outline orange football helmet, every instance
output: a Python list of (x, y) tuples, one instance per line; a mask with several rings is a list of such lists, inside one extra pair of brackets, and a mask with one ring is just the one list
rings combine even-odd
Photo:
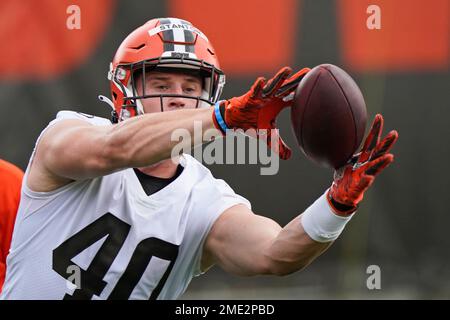
[[(189, 22), (184, 20), (173, 18), (157, 18), (149, 21), (132, 32), (120, 45), (110, 66), (108, 77), (111, 87), (113, 114), (113, 122), (117, 122), (144, 112), (140, 99), (151, 98), (160, 98), (162, 107), (163, 97), (171, 97), (180, 96), (184, 98), (197, 99), (197, 107), (206, 103), (208, 107), (218, 101), (225, 83), (225, 75), (220, 69), (218, 58), (211, 44), (206, 36)], [(145, 78), (146, 72), (156, 69), (167, 70), (166, 68), (184, 69), (199, 72), (203, 79), (203, 88), (202, 95), (198, 97), (170, 94), (148, 94), (143, 87), (143, 95), (138, 95), (136, 84), (137, 71), (143, 76), (143, 86), (145, 86)]]

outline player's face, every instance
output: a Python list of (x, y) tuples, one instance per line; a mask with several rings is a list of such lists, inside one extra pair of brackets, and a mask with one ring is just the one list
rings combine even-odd
[[(195, 97), (201, 96), (202, 90), (202, 80), (200, 76), (184, 73), (180, 73), (176, 72), (172, 73), (152, 71), (145, 74), (145, 95), (156, 94), (177, 94)], [(197, 103), (197, 99), (193, 99), (178, 97), (163, 97), (162, 102), (164, 111), (170, 111), (189, 108), (187, 109), (195, 108)], [(145, 114), (146, 113), (161, 112), (161, 99), (157, 97), (158, 98), (151, 98), (141, 99)], [(139, 95), (143, 95), (142, 80), (140, 76), (136, 81), (136, 87)]]

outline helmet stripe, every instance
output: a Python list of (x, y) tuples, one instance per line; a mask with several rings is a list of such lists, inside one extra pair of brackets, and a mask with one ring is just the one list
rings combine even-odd
[[(174, 41), (177, 42), (184, 43), (186, 42), (185, 37), (184, 30), (180, 28), (174, 28), (173, 31), (174, 37)], [(186, 46), (184, 45), (175, 44), (174, 51), (179, 52), (186, 52)], [(180, 25), (185, 24), (182, 20), (174, 18), (169, 18), (171, 24), (174, 25)]]
[[(185, 40), (186, 43), (194, 43), (195, 38), (193, 33), (192, 32), (188, 30), (184, 30), (184, 34)], [(194, 53), (194, 45), (192, 44), (191, 45), (187, 45), (185, 46), (186, 50), (186, 52)]]
[[(164, 47), (164, 51), (175, 51), (175, 47), (174, 43), (172, 43), (174, 40), (174, 34), (173, 30), (169, 29), (170, 30), (163, 31)], [(167, 18), (163, 19), (160, 19), (160, 24), (169, 24), (171, 23), (170, 19), (165, 19)], [(169, 42), (166, 41), (171, 41)]]

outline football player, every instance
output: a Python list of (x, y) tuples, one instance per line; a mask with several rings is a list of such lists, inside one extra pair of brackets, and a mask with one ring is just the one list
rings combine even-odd
[[(171, 141), (171, 133), (179, 127), (192, 133), (191, 147), (203, 143), (202, 138), (194, 136), (194, 121), (201, 121), (203, 130), (216, 128), (218, 137), (230, 129), (275, 129), (268, 134), (278, 135), (275, 125), (276, 116), (284, 108), (290, 106), (292, 94), (298, 82), (309, 69), (303, 69), (293, 75), (288, 67), (283, 68), (271, 79), (258, 78), (248, 92), (241, 96), (219, 101), (225, 79), (214, 49), (206, 36), (189, 22), (173, 18), (152, 19), (131, 33), (120, 46), (113, 60), (108, 75), (111, 85), (112, 101), (102, 96), (114, 109), (112, 123), (106, 119), (63, 110), (41, 133), (25, 174), (21, 201), (8, 264), (3, 299), (175, 299), (182, 295), (192, 278), (216, 265), (233, 274), (249, 276), (261, 274), (286, 275), (302, 269), (323, 252), (340, 234), (376, 175), (394, 159), (389, 152), (397, 137), (394, 131), (381, 141), (382, 117), (378, 116), (360, 154), (337, 175), (331, 187), (302, 214), (296, 217), (283, 228), (272, 220), (252, 212), (250, 203), (231, 189), (224, 181), (213, 177), (209, 170), (189, 155), (183, 154), (176, 159), (170, 159), (172, 149), (179, 141)], [(284, 159), (289, 158), (290, 151), (278, 136), (278, 145), (270, 145)]]

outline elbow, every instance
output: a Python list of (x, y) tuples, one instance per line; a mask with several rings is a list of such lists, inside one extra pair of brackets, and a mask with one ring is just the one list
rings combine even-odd
[(105, 136), (105, 140), (103, 144), (103, 149), (101, 153), (101, 156), (98, 162), (100, 166), (106, 169), (110, 169), (115, 170), (130, 167), (132, 150), (131, 151), (129, 145), (119, 137), (121, 136), (113, 131)]

